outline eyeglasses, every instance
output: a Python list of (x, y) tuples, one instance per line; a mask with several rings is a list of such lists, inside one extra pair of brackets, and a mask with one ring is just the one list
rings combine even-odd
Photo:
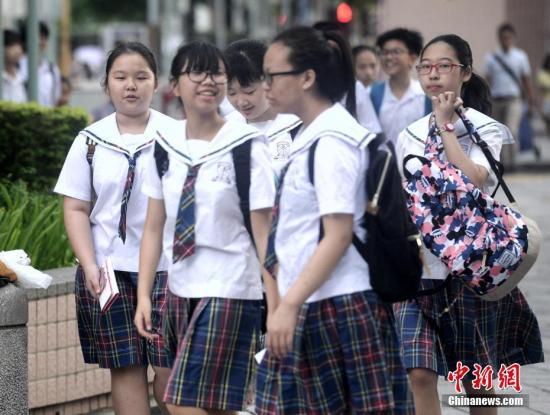
[(179, 74), (182, 75), (187, 74), (190, 80), (195, 83), (199, 84), (203, 82), (209, 77), (211, 78), (214, 83), (219, 84), (225, 84), (228, 82), (227, 73), (223, 72), (196, 71), (184, 71)]
[(380, 56), (385, 57), (393, 56), (397, 56), (408, 52), (407, 50), (399, 48), (394, 48), (396, 49), (391, 49), (381, 50), (380, 52)]
[(465, 66), (461, 64), (449, 63), (439, 63), (431, 64), (423, 63), (425, 64), (420, 64), (416, 66), (416, 70), (419, 75), (428, 75), (432, 72), (432, 68), (435, 68), (436, 72), (440, 74), (446, 74), (452, 71), (454, 67), (461, 67)]
[(267, 72), (263, 74), (260, 78), (261, 81), (265, 83), (269, 86), (271, 86), (273, 82), (273, 78), (277, 76), (297, 75), (302, 73), (306, 71), (302, 70), (291, 70), (289, 71), (285, 71), (269, 73)]

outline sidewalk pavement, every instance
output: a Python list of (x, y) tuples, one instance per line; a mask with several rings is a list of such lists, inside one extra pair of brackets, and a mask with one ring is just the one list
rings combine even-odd
[[(544, 173), (527, 172), (510, 174), (506, 180), (511, 190), (523, 212), (537, 221), (541, 229), (543, 236), (542, 246), (537, 262), (529, 273), (519, 285), (533, 310), (537, 316), (542, 335), (543, 347), (547, 362), (522, 367), (521, 374), (521, 382), (523, 389), (520, 395), (529, 395), (529, 406), (522, 408), (499, 408), (498, 413), (505, 415), (533, 415), (537, 414), (546, 415), (550, 413), (550, 284), (548, 273), (550, 269), (550, 216), (548, 212), (550, 207), (550, 169)], [(453, 394), (453, 385), (440, 378), (439, 387), (439, 394)], [(469, 413), (468, 408), (457, 408), (443, 407), (443, 415), (455, 415)], [(496, 197), (504, 202), (505, 196), (500, 190)], [(550, 144), (545, 148), (549, 151), (546, 156), (550, 161)], [(507, 394), (517, 394), (513, 391), (496, 391)]]

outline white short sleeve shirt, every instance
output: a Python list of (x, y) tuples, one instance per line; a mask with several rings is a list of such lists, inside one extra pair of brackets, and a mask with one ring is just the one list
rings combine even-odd
[(399, 133), (413, 122), (423, 117), (425, 110), (425, 95), (418, 80), (411, 80), (409, 87), (403, 96), (399, 99), (395, 97), (391, 90), (388, 79), (385, 83), (383, 99), (380, 109), (379, 116), (380, 125), (388, 140), (395, 145)]
[[(279, 270), (277, 281), (280, 294), (284, 295), (297, 279), (318, 245), (321, 216), (340, 213), (354, 215), (355, 221), (354, 232), (364, 238), (365, 234), (360, 225), (366, 202), (365, 180), (366, 163), (365, 146), (375, 136), (359, 125), (340, 104), (336, 104), (321, 114), (297, 136), (294, 142), (289, 167), (284, 179), (280, 202), (280, 214), (276, 234), (275, 247), (279, 263)], [(323, 285), (308, 298), (306, 302), (313, 302), (332, 297), (370, 289), (368, 266), (356, 250), (354, 246), (350, 245), (335, 269)], [(315, 154), (314, 169), (314, 185), (310, 182), (308, 169), (309, 149), (315, 140), (319, 140)]]
[[(148, 197), (164, 200), (166, 216), (163, 238), (163, 251), (170, 260), (168, 284), (170, 291), (179, 296), (189, 298), (217, 297), (256, 300), (262, 298), (260, 267), (252, 241), (245, 227), (239, 204), (234, 165), (231, 151), (235, 146), (252, 139), (251, 159), (250, 211), (272, 207), (274, 198), (274, 173), (268, 147), (263, 136), (255, 128), (239, 122), (227, 121), (214, 138), (205, 148), (204, 143), (189, 143), (185, 138), (185, 121), (175, 128), (160, 130), (157, 142), (168, 152), (169, 168), (161, 179), (155, 169), (149, 168), (143, 191)], [(189, 166), (201, 164), (195, 186), (195, 254), (176, 263), (172, 263), (175, 225), (180, 197)]]
[[(72, 144), (53, 192), (84, 201), (91, 201), (90, 168), (85, 156), (88, 150), (87, 139), (91, 140), (96, 144), (93, 159), (93, 184), (97, 199), (90, 216), (93, 241), (97, 262), (101, 263), (107, 256), (111, 257), (115, 270), (137, 272), (139, 268), (139, 252), (148, 200), (142, 193), (145, 172), (150, 166), (156, 129), (167, 123), (176, 121), (152, 109), (149, 122), (143, 135), (121, 136), (116, 123), (115, 113), (91, 125), (78, 135)], [(126, 230), (126, 242), (122, 241), (118, 232), (123, 194), (129, 167), (128, 157), (132, 157), (137, 150), (141, 152), (136, 161), (134, 182), (127, 207)], [(167, 270), (167, 264), (162, 258), (157, 270)]]
[[(487, 143), (493, 157), (498, 161), (502, 144), (510, 142), (512, 138), (511, 134), (507, 127), (493, 119), (471, 108), (466, 111), (466, 117), (472, 122), (482, 139)], [(411, 125), (399, 135), (396, 147), (396, 154), (400, 171), (403, 172), (402, 160), (409, 154), (424, 155), (425, 141), (428, 135), (430, 115), (428, 115)], [(456, 120), (455, 125), (455, 130), (460, 146), (473, 162), (484, 167), (490, 174), (485, 185), (484, 190), (489, 193), (496, 184), (496, 179), (487, 159), (480, 148), (472, 142), (461, 120)], [(424, 272), (423, 278), (434, 279), (445, 279), (448, 274), (448, 270), (441, 260), (424, 247), (424, 257), (430, 272)], [(446, 159), (444, 153), (442, 159)]]
[(495, 54), (509, 67), (520, 81), (522, 77), (531, 75), (531, 70), (528, 57), (524, 51), (513, 46), (506, 54), (501, 48), (487, 55), (485, 61), (485, 74), (489, 76), (491, 81), (491, 95), (494, 97), (521, 97), (521, 89), (513, 79), (496, 59)]

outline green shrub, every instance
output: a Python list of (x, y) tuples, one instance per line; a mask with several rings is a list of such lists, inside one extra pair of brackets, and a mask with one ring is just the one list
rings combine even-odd
[(0, 182), (0, 251), (18, 249), (24, 249), (30, 258), (34, 267), (42, 270), (66, 266), (74, 264), (74, 256), (66, 235), (63, 221), (62, 198), (55, 196), (29, 191), (25, 183), (21, 182), (16, 183)]
[(75, 137), (89, 122), (88, 114), (82, 109), (65, 107), (59, 108), (47, 108), (34, 103), (28, 104), (19, 104), (8, 102), (0, 102), (0, 178), (13, 181), (21, 180), (27, 183), (31, 190), (52, 191), (68, 151)]

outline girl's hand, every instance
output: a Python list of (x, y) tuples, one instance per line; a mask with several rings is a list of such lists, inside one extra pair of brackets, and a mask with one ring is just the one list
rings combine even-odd
[(96, 299), (99, 297), (104, 286), (105, 282), (100, 276), (100, 272), (98, 266), (94, 264), (83, 269), (85, 278), (86, 287), (93, 298)]
[(267, 324), (267, 338), (266, 342), (267, 348), (271, 354), (280, 359), (284, 358), (292, 350), (293, 344), (293, 340), (300, 307), (286, 303), (283, 299), (273, 314), (268, 315)]
[(139, 334), (145, 338), (149, 340), (153, 340), (159, 337), (159, 335), (153, 332), (153, 329), (151, 319), (151, 311), (152, 307), (150, 298), (146, 297), (138, 299), (134, 321), (136, 327)]
[(450, 91), (447, 91), (443, 93), (436, 96), (431, 97), (432, 102), (433, 112), (435, 116), (436, 124), (439, 127), (446, 123), (452, 122), (454, 115), (454, 110), (462, 106), (463, 102), (461, 98), (457, 97), (455, 93)]

